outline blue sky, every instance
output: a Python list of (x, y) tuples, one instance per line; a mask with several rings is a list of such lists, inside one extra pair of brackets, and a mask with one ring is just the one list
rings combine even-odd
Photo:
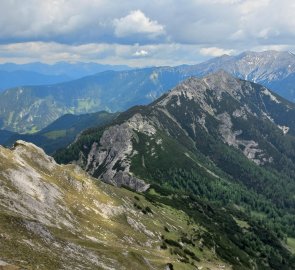
[(1, 0), (0, 5), (0, 63), (9, 62), (23, 63), (37, 61), (52, 63), (59, 61), (84, 62), (90, 61), (108, 64), (124, 64), (135, 66), (193, 64), (215, 56), (226, 54), (237, 54), (246, 50), (253, 50), (260, 51), (270, 49), (295, 51), (295, 1), (289, 0), (159, 0), (27, 0)]

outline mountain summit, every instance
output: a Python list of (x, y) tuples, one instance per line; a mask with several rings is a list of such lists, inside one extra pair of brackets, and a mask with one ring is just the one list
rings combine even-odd
[(291, 74), (295, 72), (295, 55), (289, 52), (270, 51), (256, 52), (248, 51), (240, 54), (236, 56), (224, 56), (210, 60), (199, 65), (194, 66), (199, 70), (202, 66), (203, 70), (204, 75), (205, 74), (216, 70), (222, 68), (226, 70), (235, 76), (248, 80), (261, 83), (270, 83), (273, 81), (281, 80), (286, 78)]
[[(55, 156), (58, 162), (65, 163), (71, 162), (78, 164), (93, 176), (117, 186), (127, 186), (140, 192), (149, 190), (167, 188), (171, 194), (187, 194), (228, 207), (233, 211), (245, 209), (256, 219), (254, 212), (268, 220), (275, 216), (271, 224), (283, 234), (295, 236), (292, 221), (295, 217), (294, 182), (292, 178), (295, 172), (295, 121), (295, 105), (283, 99), (261, 85), (235, 78), (222, 70), (201, 78), (189, 78), (148, 106), (137, 106), (123, 113), (110, 124), (106, 126), (84, 131), (78, 139), (66, 149), (58, 152)], [(265, 264), (271, 269), (277, 267), (271, 266), (271, 259), (266, 259)]]
[[(152, 159), (162, 154), (156, 154), (155, 149), (164, 150), (160, 146), (165, 139), (161, 136), (168, 136), (173, 138), (191, 151), (206, 151), (202, 154), (208, 155), (207, 151), (211, 147), (209, 144), (207, 150), (203, 147), (213, 140), (217, 143), (223, 142), (227, 145), (235, 148), (249, 159), (260, 165), (278, 162), (281, 157), (279, 153), (283, 146), (276, 141), (283, 135), (290, 135), (285, 138), (292, 140), (295, 133), (295, 124), (293, 120), (295, 115), (295, 106), (270, 91), (264, 87), (253, 83), (235, 78), (225, 71), (221, 70), (200, 79), (191, 77), (148, 106), (144, 107), (135, 107), (124, 113), (117, 119), (115, 124), (99, 132), (94, 142), (76, 152), (75, 159), (93, 175), (102, 176), (104, 180), (117, 183), (116, 176), (124, 172), (128, 173), (120, 176), (118, 183), (130, 185), (127, 175), (129, 174), (135, 156), (141, 156), (135, 146), (139, 140), (140, 134), (149, 140), (158, 141), (158, 147), (148, 147)], [(148, 170), (146, 163), (142, 162), (143, 169)], [(144, 153), (140, 158), (145, 159)], [(90, 131), (94, 134), (97, 131)], [(83, 133), (80, 139), (83, 140)]]
[(281, 51), (267, 51), (259, 52), (247, 51), (235, 56), (225, 56), (217, 57), (203, 63), (192, 66), (189, 68), (189, 72), (198, 76), (203, 75), (223, 69), (236, 77), (258, 83), (263, 84), (263, 85), (272, 89), (282, 96), (293, 101), (295, 100), (294, 94), (294, 88), (292, 82), (294, 86), (295, 70), (295, 55), (289, 52)]

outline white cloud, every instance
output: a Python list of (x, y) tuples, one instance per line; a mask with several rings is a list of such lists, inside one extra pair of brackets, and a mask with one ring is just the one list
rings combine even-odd
[(133, 56), (139, 57), (143, 57), (148, 55), (149, 54), (148, 51), (141, 49), (143, 50), (139, 50), (134, 53)]
[(23, 43), (5, 44), (0, 44), (0, 55), (3, 61), (5, 54), (6, 56), (6, 62), (9, 62), (9, 58), (16, 59), (20, 63), (27, 62), (27, 59), (31, 59), (31, 61), (39, 61), (49, 63), (54, 63), (58, 61), (67, 61), (71, 62), (80, 61), (98, 61), (107, 57), (108, 54), (113, 54), (113, 48), (107, 44), (94, 44), (72, 45), (62, 44), (54, 42), (21, 42)]
[(215, 4), (235, 4), (240, 3), (244, 0), (207, 0), (207, 4), (209, 2)]
[(252, 48), (254, 51), (264, 51), (268, 50), (283, 51), (295, 51), (295, 45), (291, 46), (284, 44), (278, 44), (274, 45), (265, 45), (259, 46)]
[(244, 30), (240, 29), (230, 35), (230, 39), (235, 41), (236, 40), (243, 40), (246, 36)]
[(207, 56), (211, 56), (215, 57), (220, 56), (226, 54), (230, 55), (234, 53), (235, 51), (236, 50), (230, 49), (228, 50), (220, 48), (214, 47), (209, 47), (207, 48), (201, 48), (200, 51), (201, 54)]
[(254, 0), (244, 0), (246, 1), (241, 1), (241, 5), (238, 7), (241, 9), (241, 13), (245, 14), (249, 14), (250, 13), (255, 12), (258, 10), (262, 9), (266, 9), (269, 5), (271, 0), (258, 0), (260, 1)]
[[(128, 63), (135, 65), (171, 64), (196, 62), (226, 53), (227, 54), (238, 53), (245, 50), (254, 50), (258, 48), (285, 48), (291, 51), (294, 47), (295, 33), (295, 2), (290, 0), (187, 0), (183, 2), (175, 0), (127, 0), (123, 2), (118, 0), (25, 0), (0, 0), (0, 60), (7, 59), (13, 61), (26, 61), (33, 60), (50, 62), (69, 59), (76, 61), (96, 61)], [(141, 50), (148, 51), (145, 56)], [(7, 50), (3, 50), (5, 43)]]
[(124, 44), (112, 44), (102, 43), (100, 44), (94, 43), (78, 45), (71, 45), (52, 42), (22, 42), (24, 43), (4, 44), (0, 44), (0, 63), (10, 62), (23, 63), (38, 61), (49, 63), (54, 63), (60, 61), (79, 62), (77, 61), (88, 62), (95, 62), (105, 64), (114, 64), (127, 65), (135, 67), (172, 65), (189, 64), (194, 64), (198, 62), (199, 56), (198, 54), (199, 48), (194, 45), (187, 45), (171, 43), (172, 44), (158, 44), (142, 45), (136, 44), (132, 45)]
[(124, 37), (129, 36), (135, 34), (146, 34), (150, 37), (156, 37), (163, 34), (164, 32), (164, 26), (160, 24), (156, 21), (154, 21), (147, 17), (146, 16), (143, 12), (139, 10), (134, 10), (136, 11), (131, 11), (128, 15), (119, 19), (115, 19), (114, 21), (115, 31), (115, 35), (118, 37)]
[[(131, 45), (114, 43), (110, 44), (106, 43), (93, 43), (77, 45), (64, 44), (53, 42), (22, 42), (24, 43), (4, 44), (0, 44), (0, 63), (10, 62), (21, 63), (27, 63), (37, 61), (49, 63), (54, 63), (59, 61), (78, 62), (94, 62), (106, 64), (128, 65), (134, 67), (157, 66), (169, 66), (185, 64), (195, 64), (215, 56), (219, 56), (225, 53), (238, 53), (242, 51), (233, 52), (233, 49), (228, 50), (219, 48), (205, 47), (193, 44), (168, 43), (143, 45), (135, 44)], [(282, 44), (283, 45), (276, 45), (258, 46), (251, 49), (259, 51), (268, 50), (286, 50), (295, 51), (295, 45), (291, 46)], [(246, 47), (241, 50), (249, 49)]]

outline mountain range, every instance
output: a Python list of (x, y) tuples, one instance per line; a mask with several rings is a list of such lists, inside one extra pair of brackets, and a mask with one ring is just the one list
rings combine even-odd
[(131, 69), (127, 66), (113, 65), (106, 65), (94, 63), (84, 63), (80, 62), (74, 63), (62, 62), (58, 62), (54, 64), (50, 64), (40, 63), (36, 62), (36, 63), (21, 64), (17, 64), (11, 63), (0, 64), (0, 92), (6, 89), (13, 88), (19, 86), (45, 85), (49, 85), (69, 81), (91, 75), (97, 73), (109, 70), (113, 70), (117, 71), (122, 70), (126, 70)]
[[(151, 82), (167, 82), (173, 85), (176, 78), (172, 68), (158, 68), (166, 74), (168, 69), (171, 78), (154, 74), (152, 69), (131, 71), (142, 76), (133, 82), (148, 91), (150, 85), (157, 85), (158, 91), (149, 105), (135, 106), (119, 114), (103, 112), (84, 115), (65, 115), (38, 133), (30, 135), (21, 135), (6, 131), (2, 131), (6, 138), (39, 138), (35, 142), (52, 152), (61, 146), (66, 147), (55, 152), (54, 157), (58, 164), (42, 150), (30, 143), (18, 140), (11, 149), (0, 147), (0, 239), (0, 265), (13, 268), (66, 269), (220, 269), (253, 270), (280, 269), (290, 270), (295, 268), (295, 201), (294, 196), (295, 150), (295, 105), (262, 85), (236, 78), (222, 70), (200, 78), (190, 77), (162, 95), (160, 85)], [(122, 72), (105, 72), (112, 78), (117, 75), (121, 81), (128, 82), (130, 71)], [(122, 103), (130, 96), (122, 83), (125, 95), (121, 96)], [(114, 80), (104, 81), (100, 78), (105, 85), (114, 85)], [(131, 96), (135, 101), (138, 94), (136, 90)], [(179, 74), (184, 77), (189, 76), (179, 69)]]
[[(147, 106), (136, 106), (119, 115), (111, 124), (84, 131), (68, 148), (57, 152), (55, 159), (61, 163), (74, 163), (79, 165), (91, 175), (115, 186), (126, 186), (139, 192), (145, 192), (155, 187), (166, 188), (169, 194), (186, 193), (227, 208), (231, 212), (237, 211), (248, 215), (254, 220), (258, 220), (275, 233), (278, 238), (293, 240), (294, 236), (295, 204), (294, 196), (295, 148), (295, 105), (277, 95), (263, 86), (233, 77), (224, 70), (201, 78), (189, 78), (182, 83)], [(268, 260), (266, 269), (276, 268)]]
[(125, 65), (110, 65), (102, 64), (91, 62), (87, 63), (83, 62), (76, 62), (72, 63), (68, 62), (58, 62), (53, 64), (49, 64), (38, 62), (34, 62), (32, 63), (22, 64), (8, 63), (0, 64), (0, 70), (10, 72), (20, 71), (35, 72), (40, 73), (45, 75), (56, 76), (62, 76), (73, 79), (77, 79), (86, 76), (105, 71), (110, 70), (118, 71), (123, 70), (127, 70), (131, 68)]
[(122, 111), (136, 104), (145, 104), (150, 102), (163, 93), (177, 84), (181, 79), (173, 68), (158, 68), (156, 74), (154, 68), (118, 72), (112, 71), (108, 71), (100, 73), (80, 79), (60, 84), (43, 86), (19, 87), (7, 90), (0, 94), (0, 128), (20, 132), (32, 132), (37, 131), (45, 127), (59, 117), (67, 113), (78, 114), (95, 112), (105, 110), (113, 112), (118, 111)]
[(12, 88), (0, 94), (0, 128), (23, 133), (28, 132), (35, 132), (45, 127), (61, 116), (68, 113), (78, 114), (95, 112), (105, 110), (113, 112), (126, 110), (132, 106), (148, 104), (187, 78), (192, 76), (201, 77), (212, 72), (222, 69), (237, 77), (254, 81), (268, 87), (280, 95), (292, 101), (294, 92), (293, 83), (295, 63), (295, 56), (287, 52), (266, 51), (261, 53), (251, 52), (246, 52), (236, 56), (226, 56), (218, 57), (197, 65), (172, 67), (159, 67), (122, 71), (109, 71), (68, 82), (53, 85), (21, 87)]
[(192, 66), (189, 69), (191, 73), (198, 75), (204, 75), (223, 69), (236, 77), (258, 83), (270, 88), (281, 96), (291, 101), (295, 102), (295, 90), (294, 86), (295, 68), (295, 56), (292, 52), (267, 51), (257, 52), (247, 51), (235, 56), (224, 55), (220, 57), (214, 58), (206, 62)]

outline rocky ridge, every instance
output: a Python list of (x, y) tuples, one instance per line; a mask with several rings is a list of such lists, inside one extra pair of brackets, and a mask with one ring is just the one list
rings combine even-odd
[[(285, 101), (264, 87), (250, 82), (236, 79), (223, 70), (200, 79), (190, 78), (147, 107), (134, 112), (134, 114), (127, 112), (124, 119), (124, 112), (121, 117), (122, 121), (105, 129), (98, 141), (94, 142), (86, 151), (82, 151), (77, 162), (92, 175), (100, 177), (106, 182), (120, 186), (126, 185), (138, 191), (143, 191), (148, 188), (148, 184), (134, 175), (131, 169), (132, 159), (139, 153), (134, 147), (134, 143), (139, 141), (138, 134), (142, 134), (155, 141), (163, 132), (172, 137), (179, 138), (176, 132), (184, 134), (190, 142), (194, 142), (200, 131), (213, 134), (228, 145), (240, 151), (249, 159), (258, 165), (271, 164), (274, 160), (273, 151), (268, 149), (273, 146), (264, 135), (259, 136), (248, 134), (259, 121), (265, 122), (282, 135), (295, 134), (295, 124), (287, 120), (295, 115), (295, 106)], [(273, 108), (277, 106), (280, 114)], [(141, 163), (144, 164), (144, 156)]]

